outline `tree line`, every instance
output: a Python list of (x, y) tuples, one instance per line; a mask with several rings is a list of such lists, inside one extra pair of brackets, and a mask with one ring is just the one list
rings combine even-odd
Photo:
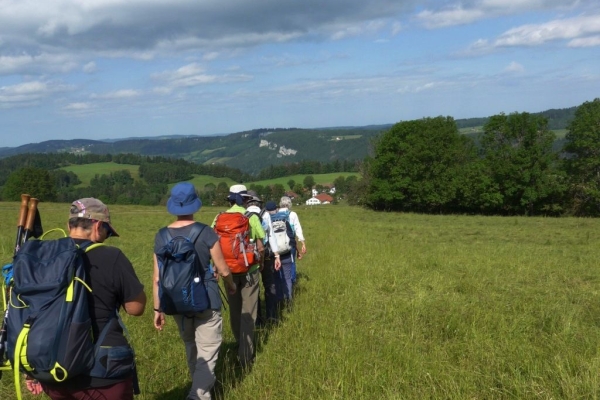
[(596, 216), (600, 214), (600, 98), (578, 106), (568, 127), (562, 146), (558, 151), (552, 148), (557, 139), (550, 129), (545, 115), (524, 113), (501, 114), (490, 117), (484, 125), (482, 134), (476, 140), (460, 134), (452, 117), (441, 117), (401, 122), (379, 137), (374, 146), (374, 155), (366, 159), (363, 168), (363, 194), (355, 201), (375, 210), (404, 211), (435, 213), (461, 213), (511, 215), (559, 215)]
[[(76, 198), (95, 197), (109, 204), (130, 204), (153, 205), (164, 204), (168, 195), (168, 184), (192, 179), (194, 175), (207, 175), (217, 178), (226, 178), (242, 183), (257, 179), (238, 169), (219, 164), (201, 165), (181, 159), (158, 156), (143, 156), (136, 154), (88, 154), (78, 155), (67, 153), (31, 153), (0, 159), (0, 174), (1, 200), (17, 201), (22, 193), (29, 193), (45, 201), (69, 202)], [(335, 161), (329, 164), (312, 161), (304, 161), (294, 164), (267, 168), (259, 173), (260, 179), (271, 179), (294, 173), (318, 174), (328, 172), (350, 172), (358, 170), (356, 163)], [(77, 175), (60, 168), (65, 166), (88, 164), (103, 162), (112, 162), (120, 164), (139, 165), (140, 180), (135, 180), (127, 169), (106, 173), (99, 173), (92, 178), (88, 187), (80, 187), (81, 182)], [(210, 184), (198, 189), (207, 204), (224, 205), (228, 193), (229, 185), (224, 181), (217, 184)], [(288, 189), (281, 185), (263, 186), (250, 186), (266, 199), (275, 199), (281, 197)], [(303, 185), (300, 185), (300, 194), (304, 193)]]

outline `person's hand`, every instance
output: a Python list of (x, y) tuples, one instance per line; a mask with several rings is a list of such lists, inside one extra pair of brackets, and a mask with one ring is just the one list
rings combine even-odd
[(164, 313), (158, 311), (154, 311), (154, 326), (157, 330), (162, 331), (165, 321)]
[(301, 253), (302, 253), (303, 256), (306, 252), (306, 246), (304, 241), (300, 243), (302, 243)]
[(38, 395), (42, 393), (43, 389), (40, 383), (36, 380), (35, 380), (28, 377), (26, 379), (26, 387), (28, 391), (34, 395)]
[(234, 295), (235, 294), (237, 290), (237, 287), (234, 281), (233, 283), (232, 281), (231, 285), (227, 285), (227, 290), (230, 295)]
[(280, 257), (276, 257), (274, 263), (274, 267), (275, 271), (279, 271), (281, 267), (281, 264)]

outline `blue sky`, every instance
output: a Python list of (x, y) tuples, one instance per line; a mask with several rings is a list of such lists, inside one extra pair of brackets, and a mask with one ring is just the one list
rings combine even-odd
[(305, 128), (383, 124), (439, 115), (463, 118), (571, 107), (600, 96), (600, 3), (595, 0), (468, 0), (464, 1), (384, 0), (127, 0), (0, 0), (0, 147), (10, 147), (52, 139), (100, 139), (168, 135), (206, 135), (235, 132), (257, 128)]

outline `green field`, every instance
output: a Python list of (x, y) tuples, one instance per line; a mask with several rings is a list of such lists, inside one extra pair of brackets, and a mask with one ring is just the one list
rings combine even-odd
[[(600, 270), (597, 266), (600, 255), (600, 219), (453, 216), (436, 216), (398, 213), (377, 213), (349, 206), (297, 207), (307, 241), (308, 255), (299, 262), (299, 284), (293, 309), (278, 328), (259, 331), (257, 359), (252, 371), (244, 374), (235, 364), (235, 346), (224, 310), (224, 341), (217, 369), (219, 399), (595, 399), (600, 397)], [(189, 384), (182, 345), (171, 319), (164, 332), (156, 332), (152, 325), (151, 302), (142, 318), (124, 317), (137, 350), (142, 392), (138, 399), (184, 399)], [(111, 206), (114, 224), (122, 237), (109, 239), (109, 244), (120, 247), (130, 258), (149, 294), (151, 289), (153, 233), (172, 219), (162, 207)], [(10, 261), (18, 203), (0, 203), (0, 248), (2, 261)], [(68, 204), (41, 203), (40, 208), (46, 228), (65, 225)], [(13, 399), (12, 377), (6, 374), (0, 382), (0, 399)], [(203, 207), (197, 219), (208, 224), (220, 209)]]
[[(129, 170), (134, 179), (139, 179), (139, 166), (135, 165), (119, 164), (111, 162), (105, 163), (98, 163), (82, 165), (74, 165), (62, 168), (67, 171), (70, 171), (76, 174), (82, 182), (78, 187), (88, 187), (92, 178), (96, 175), (108, 174), (115, 171), (124, 170)], [(304, 179), (307, 175), (311, 175), (314, 177), (316, 184), (332, 184), (335, 179), (340, 176), (348, 177), (349, 176), (359, 176), (358, 173), (339, 172), (341, 173), (316, 174), (296, 175), (280, 178), (250, 182), (245, 183), (248, 185), (255, 184), (266, 186), (266, 185), (281, 184), (288, 190), (287, 182), (292, 179), (297, 183), (302, 183)], [(220, 178), (205, 175), (194, 175), (191, 181), (198, 190), (202, 191), (205, 185), (211, 183), (216, 186), (221, 182), (225, 182), (229, 187), (237, 182), (228, 177)], [(176, 183), (173, 183), (168, 186), (171, 187)]]
[(355, 176), (359, 177), (359, 173), (341, 172), (336, 173), (322, 174), (302, 174), (266, 180), (259, 181), (247, 182), (247, 185), (253, 184), (266, 186), (267, 185), (282, 184), (287, 190), (289, 187), (287, 183), (291, 180), (301, 184), (306, 176), (311, 175), (314, 179), (316, 184), (327, 185), (333, 184), (334, 180), (340, 176), (342, 176), (346, 178), (350, 176)]
[(80, 187), (86, 187), (90, 186), (90, 182), (96, 175), (109, 174), (116, 171), (125, 170), (130, 171), (131, 175), (134, 179), (139, 179), (139, 165), (120, 164), (112, 162), (106, 162), (104, 163), (98, 163), (79, 165), (73, 165), (61, 168), (61, 169), (75, 173), (81, 181)]

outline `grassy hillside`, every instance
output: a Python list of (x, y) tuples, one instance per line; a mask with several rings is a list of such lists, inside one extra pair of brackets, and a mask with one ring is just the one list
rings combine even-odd
[[(139, 165), (119, 164), (111, 162), (105, 163), (97, 163), (81, 165), (74, 165), (62, 168), (61, 169), (75, 173), (83, 183), (77, 186), (84, 187), (90, 186), (90, 181), (96, 174), (100, 175), (122, 170), (128, 170), (134, 179), (139, 179)], [(225, 182), (229, 187), (237, 182), (229, 178), (221, 178), (205, 175), (195, 175), (191, 181), (198, 190), (202, 190), (204, 186), (211, 183), (216, 186), (221, 182)], [(288, 188), (287, 182), (291, 179), (298, 183), (302, 183), (304, 179), (307, 175), (296, 175), (268, 180), (254, 181), (246, 182), (247, 185), (253, 184), (257, 184), (265, 186), (279, 183)], [(360, 176), (356, 173), (352, 173), (340, 172), (341, 173), (319, 174), (310, 174), (315, 180), (316, 184), (332, 184), (335, 179), (340, 176), (348, 177), (349, 176)], [(170, 187), (176, 183), (171, 183)]]
[(341, 176), (346, 178), (350, 176), (361, 176), (357, 173), (353, 173), (339, 172), (340, 173), (318, 174), (310, 174), (302, 175), (302, 174), (268, 180), (265, 180), (248, 182), (248, 184), (254, 184), (266, 186), (266, 185), (281, 184), (287, 189), (289, 190), (288, 181), (293, 180), (297, 183), (301, 184), (306, 176), (309, 175), (313, 176), (316, 184), (327, 185), (331, 185), (335, 179)]
[[(600, 254), (600, 219), (453, 216), (377, 213), (353, 207), (319, 206), (297, 208), (307, 240), (308, 254), (299, 263), (299, 284), (293, 309), (279, 327), (259, 330), (257, 360), (251, 373), (245, 373), (236, 366), (234, 342), (224, 309), (224, 340), (217, 367), (217, 399), (567, 399), (600, 398), (600, 316), (600, 270), (596, 267)], [(158, 332), (152, 327), (150, 303), (141, 318), (124, 317), (136, 347), (142, 392), (138, 400), (175, 400), (184, 398), (190, 381), (184, 359), (184, 350), (173, 321), (169, 318), (164, 332)], [(123, 237), (108, 240), (128, 255), (149, 294), (151, 282), (153, 237), (157, 229), (172, 220), (163, 207), (111, 206), (114, 224)], [(40, 207), (46, 227), (63, 226), (67, 204), (42, 203)], [(1, 259), (10, 261), (14, 239), (9, 229), (0, 231)], [(18, 203), (0, 203), (0, 220), (12, 226), (18, 211)], [(6, 373), (0, 383), (0, 399), (13, 399), (12, 377)], [(197, 217), (208, 224), (220, 209), (203, 206)]]
[(98, 163), (79, 165), (73, 165), (61, 168), (61, 169), (75, 173), (81, 181), (80, 187), (89, 187), (91, 179), (95, 177), (95, 175), (109, 174), (112, 172), (123, 170), (128, 170), (134, 179), (139, 179), (139, 165), (119, 164), (111, 162), (104, 163)]

